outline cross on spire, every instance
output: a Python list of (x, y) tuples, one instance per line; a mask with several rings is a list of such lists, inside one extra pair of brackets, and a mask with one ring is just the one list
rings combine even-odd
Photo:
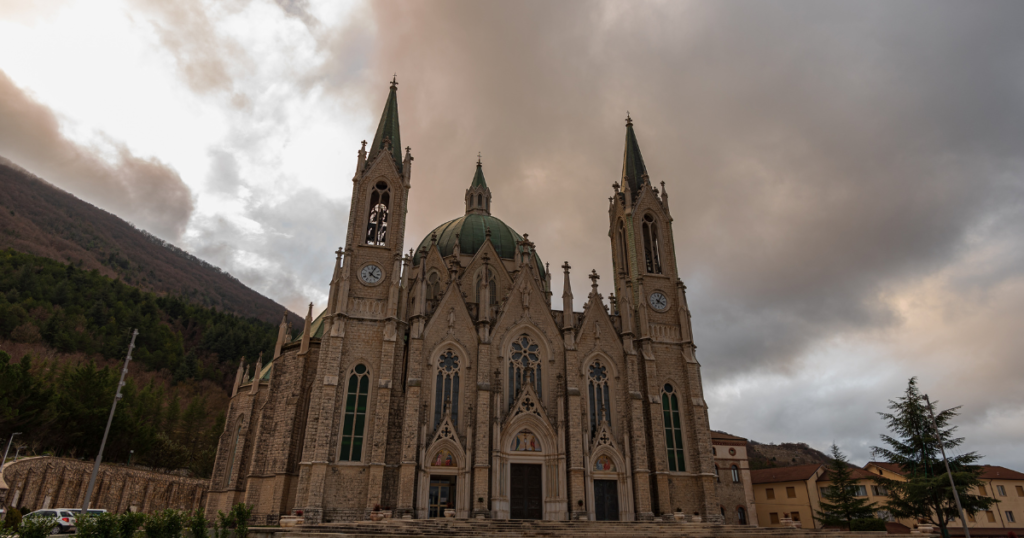
[(394, 88), (398, 85), (397, 80), (397, 73), (395, 73), (391, 82), (391, 87)]
[(592, 281), (592, 288), (593, 286), (595, 293), (598, 285), (597, 280), (601, 277), (596, 273), (596, 269), (592, 269), (592, 271), (589, 277)]

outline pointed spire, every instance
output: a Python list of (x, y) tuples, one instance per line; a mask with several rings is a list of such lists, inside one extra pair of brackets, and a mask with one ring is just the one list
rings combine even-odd
[(466, 214), (472, 213), (490, 215), (491, 192), (486, 182), (482, 169), (482, 162), (479, 152), (476, 166), (476, 170), (470, 186), (466, 192)]
[(313, 305), (312, 301), (309, 305), (309, 309), (305, 318), (300, 350), (299, 355), (304, 354), (308, 352), (311, 334), (312, 316), (312, 309)]
[(564, 272), (563, 293), (563, 329), (572, 329), (575, 325), (574, 317), (572, 308), (573, 302), (573, 298), (570, 281), (570, 271), (571, 267), (567, 261), (562, 266)]
[(275, 359), (280, 356), (282, 348), (285, 342), (286, 335), (288, 331), (289, 325), (287, 319), (287, 313), (285, 313), (279, 326), (279, 331), (273, 357)]
[(636, 200), (636, 195), (644, 183), (650, 184), (647, 178), (647, 172), (635, 133), (634, 133), (632, 120), (627, 112), (626, 125), (626, 135), (624, 153), (622, 179), (623, 186), (628, 188), (633, 194), (633, 199)]
[(396, 77), (391, 82), (390, 91), (377, 129), (369, 152), (368, 162), (372, 162), (380, 151), (386, 148), (392, 155), (395, 165), (400, 173), (403, 169), (403, 158), (401, 145), (397, 99), (397, 82)]

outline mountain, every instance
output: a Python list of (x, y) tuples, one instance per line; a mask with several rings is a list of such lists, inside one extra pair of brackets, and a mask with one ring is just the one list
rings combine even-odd
[(179, 295), (194, 303), (247, 317), (253, 317), (277, 325), (285, 311), (294, 327), (301, 327), (303, 318), (247, 287), (229, 274), (99, 208), (93, 206), (0, 158), (0, 249), (8, 248), (70, 264), (86, 270), (97, 270), (101, 275), (120, 279), (127, 284), (162, 295)]
[(822, 464), (827, 464), (832, 460), (828, 456), (804, 443), (794, 443), (764, 444), (751, 440), (748, 446), (748, 461), (751, 469), (760, 469), (817, 463)]

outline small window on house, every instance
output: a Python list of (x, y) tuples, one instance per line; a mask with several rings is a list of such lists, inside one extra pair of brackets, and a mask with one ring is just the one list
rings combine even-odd
[(889, 493), (886, 487), (882, 485), (873, 485), (871, 487), (872, 495), (877, 496), (885, 497), (889, 495)]
[(787, 498), (796, 498), (795, 487), (786, 487), (786, 492)]
[(740, 525), (747, 525), (746, 511), (744, 507), (737, 507), (738, 521)]
[(773, 488), (766, 488), (765, 492), (766, 494), (766, 499), (770, 500), (774, 500), (775, 498), (775, 493)]
[(987, 491), (986, 486), (982, 485), (977, 486), (979, 490), (979, 494), (985, 496), (988, 494)]
[(1012, 511), (1005, 511), (1006, 520), (1011, 523), (1015, 523), (1015, 519), (1014, 515)]
[(773, 524), (779, 524), (779, 514), (774, 512), (769, 514), (770, 518), (770, 523)]
[(791, 517), (792, 521), (796, 522), (800, 522), (801, 521), (800, 517), (800, 513), (797, 511), (795, 511), (791, 513)]
[(389, 188), (386, 182), (380, 181), (375, 186), (370, 195), (370, 199), (366, 238), (367, 245), (385, 245), (386, 243), (390, 197)]
[(1006, 493), (1005, 489), (1003, 485), (998, 485), (996, 486), (999, 497), (1000, 496), (1004, 496), (1003, 497), (1007, 496)]
[(967, 518), (969, 522), (973, 523), (976, 522), (975, 514), (967, 512)]
[(867, 497), (867, 490), (866, 486), (862, 485), (855, 485), (854, 488), (854, 495), (858, 497)]
[(831, 488), (829, 487), (821, 487), (820, 489), (821, 495), (822, 497), (826, 497), (830, 494)]
[(996, 520), (994, 512), (991, 510), (987, 510), (986, 513), (987, 521), (990, 522), (995, 522)]
[(740, 481), (739, 469), (736, 465), (732, 465), (731, 468), (731, 475), (733, 483), (739, 483)]
[(1023, 497), (1024, 497), (1024, 486), (1018, 485), (1019, 486), (1015, 486), (1016, 491), (1018, 496)]

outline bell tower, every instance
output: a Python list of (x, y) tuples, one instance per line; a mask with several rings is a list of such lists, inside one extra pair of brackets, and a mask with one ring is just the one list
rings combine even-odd
[(656, 510), (665, 513), (684, 501), (673, 498), (673, 491), (690, 490), (703, 506), (701, 510), (711, 520), (721, 518), (713, 479), (706, 479), (714, 474), (708, 419), (700, 379), (700, 366), (696, 359), (685, 287), (678, 275), (676, 252), (672, 234), (672, 219), (664, 181), (660, 190), (652, 184), (640, 149), (631, 118), (627, 115), (622, 174), (619, 182), (614, 183), (609, 209), (611, 243), (618, 311), (621, 317), (624, 349), (628, 356), (636, 356), (643, 396), (647, 407), (645, 413), (647, 444), (653, 475), (651, 496)]
[(401, 149), (396, 80), (392, 80), (383, 112), (371, 145), (360, 148), (354, 175), (346, 241), (337, 258), (329, 291), (316, 377), (312, 382), (303, 455), (297, 505), (304, 507), (306, 521), (317, 523), (323, 521), (325, 489), (334, 479), (351, 484), (352, 489), (366, 491), (365, 507), (368, 511), (378, 504), (389, 504), (392, 493), (384, 484), (389, 483), (386, 449), (390, 416), (401, 405), (392, 396), (392, 387), (401, 387), (405, 325), (399, 306), (405, 299), (403, 269), (408, 262), (402, 255), (412, 164), (411, 148)]

